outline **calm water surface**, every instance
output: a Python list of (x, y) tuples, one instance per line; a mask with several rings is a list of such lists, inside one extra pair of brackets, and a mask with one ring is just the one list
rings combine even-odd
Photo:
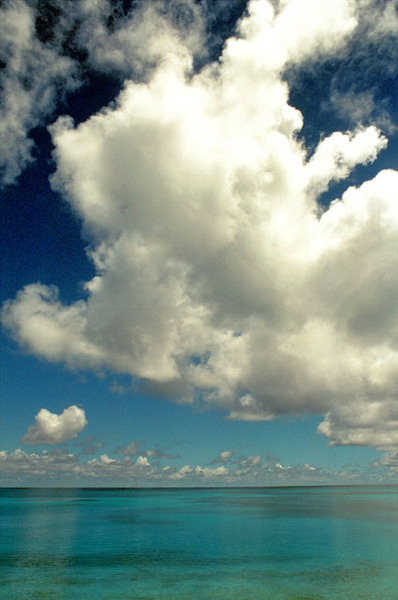
[(397, 600), (398, 578), (398, 505), (397, 486), (349, 487), (161, 490), (15, 489), (0, 489), (0, 597), (9, 600), (130, 600), (370, 600)]

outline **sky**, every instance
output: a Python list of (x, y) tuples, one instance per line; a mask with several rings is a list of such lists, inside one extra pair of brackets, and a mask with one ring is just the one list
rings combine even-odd
[(1, 365), (0, 486), (89, 486), (132, 487), (322, 485), (398, 483), (397, 337), (398, 242), (398, 4), (396, 0), (135, 0), (5, 0), (0, 6), (0, 149), (2, 257), (1, 298)]

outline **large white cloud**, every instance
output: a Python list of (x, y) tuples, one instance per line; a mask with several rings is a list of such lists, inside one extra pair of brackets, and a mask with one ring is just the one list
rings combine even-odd
[[(74, 2), (70, 0), (17, 0), (13, 2), (6, 0), (0, 8), (0, 60), (4, 67), (1, 74), (0, 174), (4, 185), (13, 184), (21, 171), (33, 160), (31, 130), (47, 122), (63, 93), (77, 88), (83, 83), (87, 69), (118, 78), (126, 77), (146, 81), (159, 61), (172, 54), (189, 63), (192, 57), (202, 63), (208, 59), (209, 49), (220, 44), (218, 32), (212, 30), (212, 22), (228, 20), (239, 4), (239, 0), (231, 0), (227, 6), (211, 2), (198, 3), (193, 0), (139, 0), (128, 10), (120, 4), (106, 0)], [(265, 3), (261, 0), (252, 0), (247, 9), (253, 18), (246, 20), (241, 30), (251, 47), (239, 40), (230, 45), (230, 53), (240, 55), (240, 60), (253, 66), (261, 53), (271, 68), (277, 68), (319, 58), (327, 53), (340, 51), (345, 35), (356, 29), (358, 38), (382, 47), (386, 71), (394, 70), (396, 63), (397, 12), (394, 0), (379, 3), (374, 0), (335, 0), (334, 4), (313, 0), (295, 0)], [(369, 91), (356, 93), (353, 89), (347, 96), (335, 89), (330, 106), (339, 112), (366, 116), (372, 111), (381, 126), (394, 129), (386, 110), (376, 106)], [(364, 45), (359, 52), (363, 56), (367, 53)], [(274, 9), (279, 14), (274, 19)]]
[[(387, 143), (375, 126), (336, 133), (323, 140), (310, 158), (296, 136), (302, 125), (302, 115), (288, 103), (289, 90), (282, 76), (284, 67), (339, 50), (356, 24), (355, 4), (347, 0), (332, 4), (300, 0), (285, 1), (277, 14), (266, 0), (253, 0), (236, 36), (228, 41), (220, 61), (195, 74), (191, 71), (188, 51), (175, 37), (171, 46), (164, 40), (164, 57), (146, 84), (128, 81), (116, 104), (75, 127), (69, 118), (59, 119), (51, 128), (58, 168), (52, 183), (68, 199), (92, 241), (90, 255), (98, 274), (86, 285), (88, 300), (64, 306), (54, 290), (40, 284), (29, 285), (3, 307), (3, 322), (22, 346), (40, 356), (77, 368), (107, 368), (144, 379), (147, 388), (179, 402), (193, 402), (198, 392), (209, 406), (224, 409), (231, 419), (262, 420), (288, 414), (319, 414), (327, 416), (319, 429), (332, 443), (389, 446), (398, 441), (389, 421), (395, 410), (397, 359), (396, 277), (398, 216), (396, 198), (398, 171), (384, 171), (358, 188), (350, 188), (321, 215), (316, 199), (335, 180), (343, 180), (356, 165), (372, 162)], [(305, 41), (296, 19), (309, 24)]]
[(51, 412), (46, 409), (42, 408), (35, 417), (35, 423), (28, 428), (28, 432), (21, 440), (22, 443), (30, 445), (47, 444), (57, 444), (75, 438), (78, 434), (82, 432), (87, 424), (85, 413), (83, 409), (77, 407), (76, 405), (72, 405), (64, 410), (60, 415)]

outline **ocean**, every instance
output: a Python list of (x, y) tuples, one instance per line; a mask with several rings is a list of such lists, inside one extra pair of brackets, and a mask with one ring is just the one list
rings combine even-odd
[(397, 600), (398, 580), (398, 492), (396, 485), (365, 487), (238, 488), (208, 489), (0, 489), (0, 597), (9, 600), (317, 600)]

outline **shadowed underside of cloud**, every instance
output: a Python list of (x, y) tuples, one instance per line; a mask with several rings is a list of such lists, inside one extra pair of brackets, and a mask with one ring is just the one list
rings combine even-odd
[(266, 420), (284, 415), (313, 414), (327, 415), (318, 430), (334, 444), (389, 446), (398, 443), (396, 290), (397, 286), (397, 171), (384, 171), (357, 188), (350, 188), (321, 215), (317, 200), (333, 181), (345, 179), (356, 165), (372, 162), (388, 142), (374, 125), (323, 138), (310, 158), (296, 137), (302, 126), (302, 114), (288, 103), (289, 89), (282, 76), (285, 68), (338, 52), (357, 26), (355, 3), (343, 0), (332, 3), (296, 0), (282, 4), (277, 13), (267, 1), (253, 0), (235, 36), (229, 39), (219, 60), (194, 73), (192, 69), (192, 45), (185, 46), (167, 27), (157, 39), (160, 60), (145, 82), (127, 81), (116, 103), (77, 126), (66, 116), (51, 126), (57, 169), (51, 184), (67, 198), (91, 240), (90, 255), (98, 274), (86, 284), (87, 300), (63, 306), (56, 289), (38, 283), (29, 285), (3, 307), (2, 320), (16, 340), (32, 353), (73, 368), (109, 369), (141, 378), (146, 389), (179, 402), (193, 403), (198, 396), (210, 407), (225, 410), (231, 419)]

